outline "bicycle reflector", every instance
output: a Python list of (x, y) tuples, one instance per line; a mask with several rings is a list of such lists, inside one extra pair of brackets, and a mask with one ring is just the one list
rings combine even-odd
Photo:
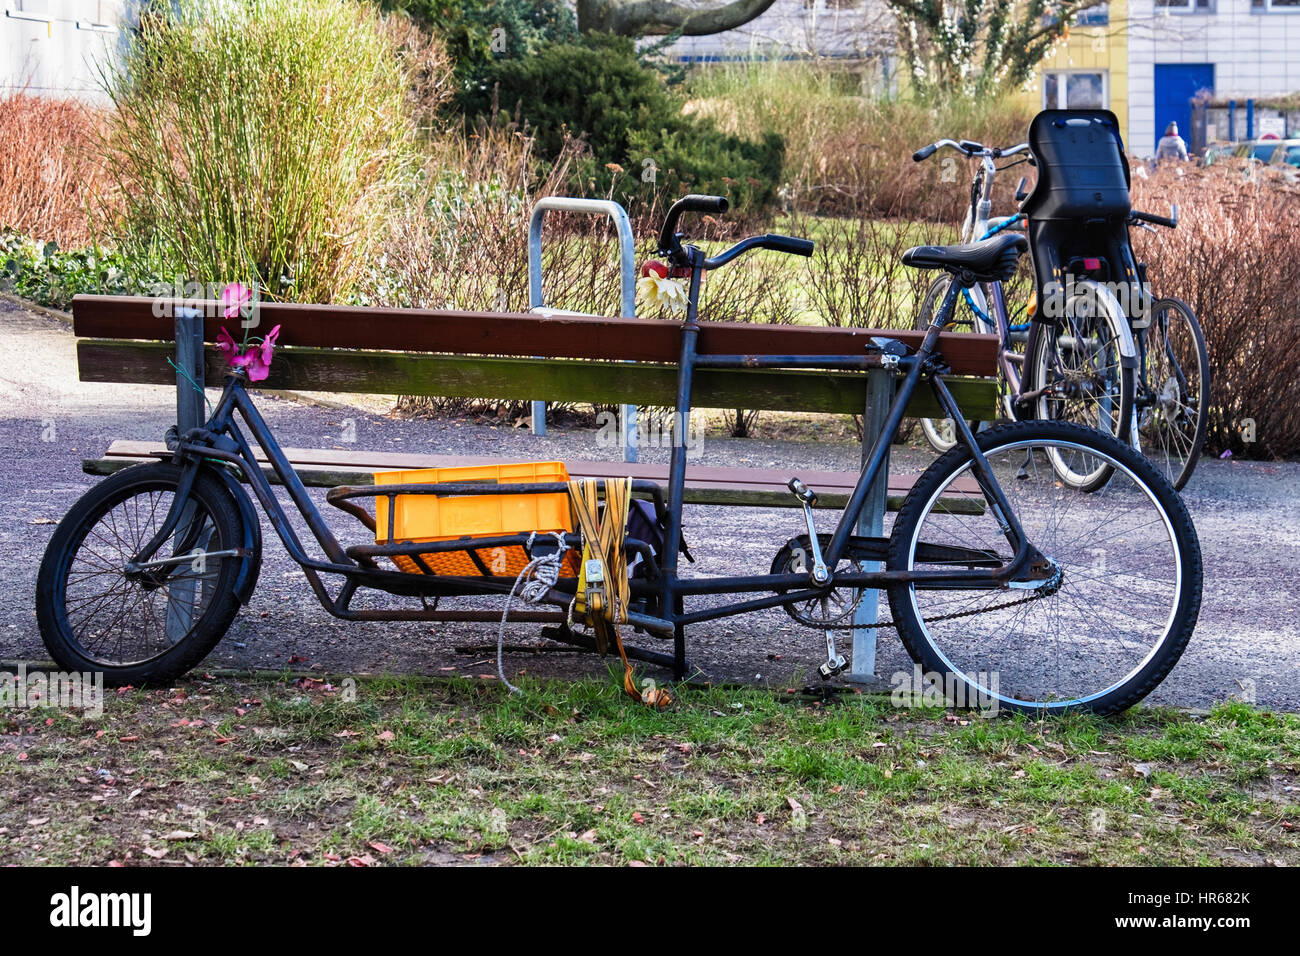
[(1091, 272), (1100, 270), (1102, 267), (1102, 263), (1100, 258), (1091, 257), (1083, 258), (1083, 262), (1085, 270)]

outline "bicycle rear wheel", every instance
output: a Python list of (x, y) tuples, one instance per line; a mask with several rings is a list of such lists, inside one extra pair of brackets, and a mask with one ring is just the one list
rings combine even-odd
[(1142, 450), (1179, 491), (1185, 486), (1196, 466), (1206, 437), (1211, 377), (1208, 353), (1200, 324), (1190, 306), (1177, 298), (1162, 298), (1153, 303), (1150, 326), (1140, 333), (1142, 372), (1138, 398), (1138, 434)]
[(196, 477), (186, 509), (175, 531), (153, 555), (142, 555), (142, 564), (157, 562), (154, 566), (128, 572), (126, 566), (163, 526), (181, 478), (182, 467), (167, 462), (129, 467), (100, 482), (77, 501), (55, 530), (40, 566), (36, 592), (36, 607), (42, 638), (53, 659), (67, 670), (103, 672), (107, 684), (164, 682), (184, 674), (206, 656), (227, 630), (240, 607), (235, 585), (241, 563), (254, 557), (223, 554), (242, 547), (244, 539), (241, 515), (228, 490), (215, 478), (201, 471)]
[[(947, 418), (920, 418), (919, 422), (923, 433), (931, 447), (937, 452), (943, 453), (954, 447), (957, 441), (956, 429), (952, 420)], [(945, 274), (936, 278), (929, 287), (917, 315), (916, 328), (924, 332), (932, 324), (935, 312), (940, 308), (951, 282), (951, 276)], [(971, 332), (983, 331), (979, 322), (962, 295), (957, 301), (952, 318), (944, 327), (944, 331)], [(967, 423), (973, 432), (980, 424), (976, 421), (971, 421)]]
[[(1066, 303), (1065, 314), (1055, 323), (1035, 322), (1028, 337), (1026, 367), (1027, 391), (1039, 393), (1031, 406), (1036, 419), (1077, 423), (1126, 440), (1130, 432), (1136, 389), (1134, 369), (1123, 364), (1120, 333), (1113, 322), (1127, 320), (1114, 318), (1093, 295), (1076, 295)], [(1105, 485), (1112, 472), (1100, 459), (1083, 459), (1096, 465), (1095, 470), (1083, 474), (1061, 459), (1052, 458), (1060, 480), (1083, 491), (1094, 491)]]
[[(913, 660), (960, 691), (959, 704), (1032, 713), (1084, 710), (1105, 714), (1128, 708), (1151, 691), (1175, 665), (1195, 626), (1201, 598), (1202, 560), (1191, 518), (1174, 489), (1144, 457), (1117, 439), (1068, 423), (1029, 421), (996, 426), (976, 438), (1030, 543), (1052, 562), (1041, 578), (1012, 587), (970, 585), (961, 587), (900, 583), (888, 588), (894, 622)], [(889, 571), (985, 567), (1014, 556), (995, 510), (987, 504), (978, 515), (950, 506), (947, 499), (963, 497), (953, 484), (974, 477), (972, 453), (960, 445), (933, 463), (909, 493), (889, 539)], [(1090, 494), (1057, 480), (1054, 462), (1091, 471), (1103, 463), (1114, 473), (1105, 488)]]

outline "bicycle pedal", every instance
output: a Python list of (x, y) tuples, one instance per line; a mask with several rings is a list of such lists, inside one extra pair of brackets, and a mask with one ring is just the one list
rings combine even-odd
[(823, 680), (829, 680), (849, 667), (848, 663), (842, 655), (837, 655), (836, 657), (826, 662), (819, 666), (818, 672)]

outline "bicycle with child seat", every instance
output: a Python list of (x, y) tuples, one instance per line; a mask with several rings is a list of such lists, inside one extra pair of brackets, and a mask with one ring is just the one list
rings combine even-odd
[[(626, 581), (626, 595), (607, 578), (610, 620), (683, 645), (685, 629), (695, 623), (779, 607), (827, 643), (826, 678), (847, 666), (834, 645), (867, 589), (887, 590), (894, 625), (913, 660), (983, 706), (1036, 713), (1082, 709), (1106, 714), (1129, 706), (1151, 691), (1172, 669), (1195, 627), (1201, 598), (1202, 558), (1191, 518), (1172, 487), (1141, 454), (1112, 437), (1065, 421), (1024, 421), (972, 433), (939, 373), (945, 368), (936, 346), (963, 289), (1006, 278), (1027, 245), (1023, 235), (1007, 233), (979, 243), (911, 249), (903, 258), (910, 267), (945, 270), (953, 279), (918, 348), (876, 337), (859, 353), (811, 356), (698, 355), (701, 278), (755, 248), (808, 256), (812, 242), (772, 235), (750, 237), (711, 257), (676, 230), (683, 213), (725, 213), (725, 198), (688, 196), (673, 204), (659, 238), (660, 254), (688, 281), (688, 304), (682, 327), (676, 412), (689, 416), (696, 369), (751, 366), (894, 371), (899, 384), (882, 433), (871, 449), (847, 505), (830, 532), (818, 530), (811, 507), (817, 493), (795, 477), (788, 485), (802, 507), (803, 525), (777, 547), (769, 570), (706, 576), (679, 574), (686, 448), (673, 445), (667, 489), (655, 482), (602, 480), (609, 516), (617, 487), (651, 498), (664, 538), (657, 550), (645, 541), (620, 537), (621, 553), (645, 572)], [(250, 396), (245, 370), (234, 367), (206, 424), (170, 438), (165, 460), (126, 468), (91, 488), (58, 524), (41, 564), (35, 602), (41, 631), (52, 658), (68, 669), (102, 671), (110, 683), (160, 683), (190, 670), (216, 645), (256, 586), (262, 550), (258, 518), (242, 478), (326, 611), (356, 621), (439, 620), (437, 603), (450, 597), (512, 594), (520, 579), (485, 568), (480, 575), (430, 573), (429, 555), (493, 547), (515, 549), (530, 560), (598, 544), (586, 516), (582, 533), (504, 535), (448, 541), (398, 541), (344, 546), (330, 530)], [(888, 536), (859, 536), (853, 530), (914, 392), (925, 384), (954, 419), (955, 444), (926, 470), (908, 494)], [(541, 482), (528, 484), (405, 484), (334, 488), (326, 496), (374, 530), (375, 520), (358, 501), (385, 499), (390, 522), (399, 496), (568, 492), (579, 507), (571, 485)], [(584, 577), (565, 571), (537, 590), (538, 603), (561, 608), (593, 603), (590, 588), (615, 562), (591, 568)], [(1087, 496), (1055, 479), (1050, 462), (1059, 459), (1089, 470), (1104, 462), (1115, 474), (1105, 489)], [(252, 452), (251, 435), (324, 556), (309, 555)], [(413, 602), (403, 607), (353, 607), (357, 593), (381, 592)], [(342, 579), (337, 591), (327, 590), (325, 577)]]
[[(1008, 419), (1035, 418), (1063, 419), (1093, 426), (1128, 441), (1154, 461), (1176, 488), (1182, 490), (1195, 468), (1207, 433), (1210, 378), (1209, 358), (1202, 330), (1193, 310), (1179, 298), (1165, 297), (1129, 310), (1103, 285), (1112, 270), (1104, 255), (1074, 257), (1079, 277), (1055, 323), (1033, 322), (1037, 294), (1009, 296), (1003, 282), (982, 283), (963, 291), (950, 328), (999, 335), (1000, 370), (1004, 386), (1003, 414)], [(914, 161), (921, 162), (941, 149), (953, 149), (978, 162), (972, 177), (969, 202), (961, 233), (962, 241), (991, 237), (1004, 230), (1025, 230), (1026, 213), (992, 217), (992, 189), (997, 173), (1022, 163), (1038, 164), (1027, 142), (1010, 148), (987, 147), (975, 142), (944, 139), (916, 151)], [(944, 452), (953, 445), (952, 422), (940, 419), (921, 419), (922, 432), (935, 450)], [(1126, 224), (1150, 230), (1177, 227), (1177, 207), (1170, 218), (1130, 210)], [(948, 279), (940, 277), (928, 289), (917, 320), (923, 327), (946, 292)], [(1061, 466), (1061, 478), (1086, 490), (1100, 487), (1110, 475), (1106, 468), (1085, 476)], [(1150, 300), (1143, 263), (1137, 264), (1144, 304)], [(1025, 202), (1027, 177), (1022, 177), (1015, 193), (1016, 202)]]

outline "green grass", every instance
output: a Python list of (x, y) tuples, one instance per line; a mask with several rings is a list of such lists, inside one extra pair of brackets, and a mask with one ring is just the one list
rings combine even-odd
[(1299, 811), (1294, 796), (1300, 762), (1300, 718), (1228, 702), (1203, 716), (1143, 708), (1106, 721), (1081, 715), (1044, 721), (893, 707), (885, 696), (852, 695), (833, 703), (756, 689), (682, 688), (671, 712), (653, 713), (626, 700), (610, 682), (530, 683), (525, 697), (510, 697), (491, 681), (386, 678), (360, 681), (353, 702), (321, 681), (222, 678), (188, 681), (171, 690), (111, 692), (100, 718), (8, 711), (1, 717), (0, 863), (150, 864), (155, 862), (395, 865), (467, 861), (506, 864), (817, 864), (821, 863), (1160, 864), (1300, 862)]

